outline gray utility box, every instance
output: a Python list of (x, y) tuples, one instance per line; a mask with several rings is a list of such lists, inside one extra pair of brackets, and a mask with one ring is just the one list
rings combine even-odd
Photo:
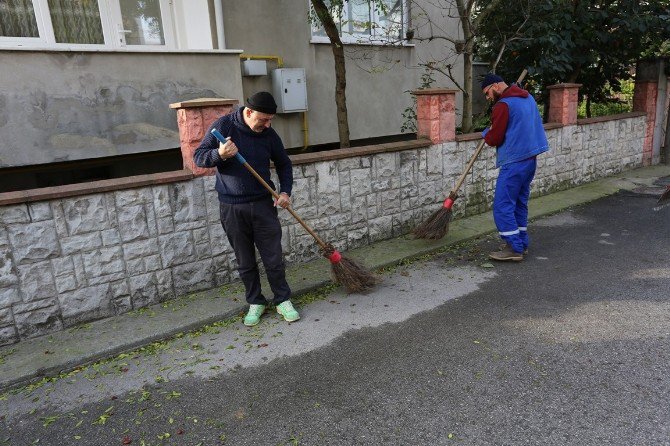
[(302, 112), (307, 111), (307, 96), (305, 72), (304, 68), (281, 68), (272, 70), (273, 97), (274, 96), (278, 106), (277, 113), (283, 113)]
[(243, 74), (245, 76), (267, 76), (267, 64), (265, 60), (255, 60), (247, 59), (242, 62)]

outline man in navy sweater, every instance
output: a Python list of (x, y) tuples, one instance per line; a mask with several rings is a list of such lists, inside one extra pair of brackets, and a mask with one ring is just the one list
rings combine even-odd
[(528, 92), (515, 85), (508, 86), (499, 75), (488, 73), (481, 84), (482, 91), (488, 100), (495, 102), (492, 110), (491, 125), (482, 134), (487, 144), (496, 147), (496, 166), (500, 169), (496, 185), (493, 207), (494, 220), (500, 236), (506, 243), (499, 251), (490, 253), (490, 259), (501, 261), (522, 261), (529, 245), (529, 239), (527, 231), (528, 205), (530, 194), (530, 185), (536, 172), (536, 155), (550, 150), (540, 115), (535, 100)]
[[(287, 207), (292, 203), (290, 198), (293, 180), (292, 165), (280, 138), (271, 125), (277, 106), (271, 94), (267, 92), (258, 92), (247, 99), (246, 105), (214, 122), (194, 154), (195, 164), (200, 167), (216, 167), (216, 188), (220, 204), (220, 217), (223, 228), (236, 256), (240, 278), (244, 283), (249, 310), (244, 319), (244, 325), (251, 326), (257, 325), (266, 308), (267, 302), (261, 291), (260, 279), (255, 249), (260, 253), (274, 297), (273, 302), (286, 321), (292, 322), (301, 318), (290, 301), (291, 291), (285, 277), (285, 267), (281, 244), (282, 231), (277, 214), (276, 206)], [(273, 202), (273, 196), (234, 158), (238, 151), (266, 182), (276, 190), (270, 175), (270, 160), (274, 163), (280, 183), (279, 198)], [(227, 140), (225, 144), (220, 142), (209, 132), (215, 127)]]

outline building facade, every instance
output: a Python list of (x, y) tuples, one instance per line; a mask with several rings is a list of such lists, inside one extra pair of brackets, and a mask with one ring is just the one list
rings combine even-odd
[[(306, 105), (303, 110), (280, 113), (273, 124), (289, 149), (338, 141), (335, 99), (335, 80), (333, 56), (327, 38), (315, 23), (308, 0), (287, 2), (255, 0), (253, 12), (243, 0), (73, 0), (69, 1), (15, 0), (0, 5), (0, 136), (0, 170), (51, 165), (62, 173), (65, 166), (59, 163), (152, 153), (180, 147), (176, 119), (170, 103), (200, 98), (236, 99), (240, 102), (257, 90), (273, 90), (273, 71), (278, 68), (304, 69)], [(402, 112), (413, 103), (409, 91), (418, 87), (422, 70), (418, 68), (425, 59), (454, 52), (445, 42), (416, 45), (405, 38), (413, 25), (409, 0), (393, 0), (382, 10), (369, 7), (368, 2), (348, 1), (336, 17), (346, 46), (349, 120), (352, 140), (399, 135), (403, 120)], [(16, 190), (54, 185), (54, 178), (30, 181), (26, 175), (13, 179), (24, 183)], [(136, 174), (128, 165), (113, 172), (91, 173), (89, 180)], [(266, 71), (248, 72), (246, 62), (251, 60)], [(160, 164), (160, 156), (145, 163)], [(457, 30), (458, 22), (444, 24)]]

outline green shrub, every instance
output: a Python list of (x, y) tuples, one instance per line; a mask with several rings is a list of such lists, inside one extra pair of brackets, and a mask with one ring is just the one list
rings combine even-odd
[[(620, 87), (620, 91), (615, 91), (610, 89), (609, 94), (610, 100), (604, 102), (590, 103), (591, 113), (591, 117), (605, 116), (628, 112), (632, 111), (632, 105), (634, 86), (633, 80), (621, 81)], [(578, 109), (578, 118), (583, 118), (587, 117), (586, 109), (587, 103), (586, 98), (580, 102)]]

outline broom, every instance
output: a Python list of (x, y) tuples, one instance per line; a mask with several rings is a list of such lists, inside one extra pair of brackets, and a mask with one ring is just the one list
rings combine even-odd
[(670, 185), (668, 185), (667, 188), (659, 198), (656, 204), (656, 205), (653, 209), (654, 211), (658, 211), (663, 208), (669, 205), (670, 205)]
[[(413, 231), (415, 238), (436, 240), (444, 237), (448, 231), (450, 222), (452, 217), (452, 208), (454, 203), (458, 197), (457, 193), (474, 163), (480, 154), (485, 144), (485, 140), (483, 138), (477, 146), (474, 153), (460, 177), (444, 202), (442, 208), (436, 211), (426, 220), (418, 226)], [(524, 69), (515, 84), (520, 84), (527, 74), (527, 70)]]
[[(331, 263), (331, 271), (335, 282), (341, 284), (349, 293), (362, 292), (366, 292), (372, 289), (379, 280), (377, 276), (370, 272), (356, 261), (343, 256), (336, 250), (332, 244), (324, 242), (290, 207), (285, 208), (303, 227), (316, 241), (320, 247), (322, 253)], [(279, 199), (279, 194), (270, 187), (264, 179), (250, 166), (242, 155), (238, 152), (235, 156), (238, 161), (270, 192), (275, 199)], [(227, 139), (217, 130), (212, 128), (211, 132), (220, 142), (225, 143)]]

